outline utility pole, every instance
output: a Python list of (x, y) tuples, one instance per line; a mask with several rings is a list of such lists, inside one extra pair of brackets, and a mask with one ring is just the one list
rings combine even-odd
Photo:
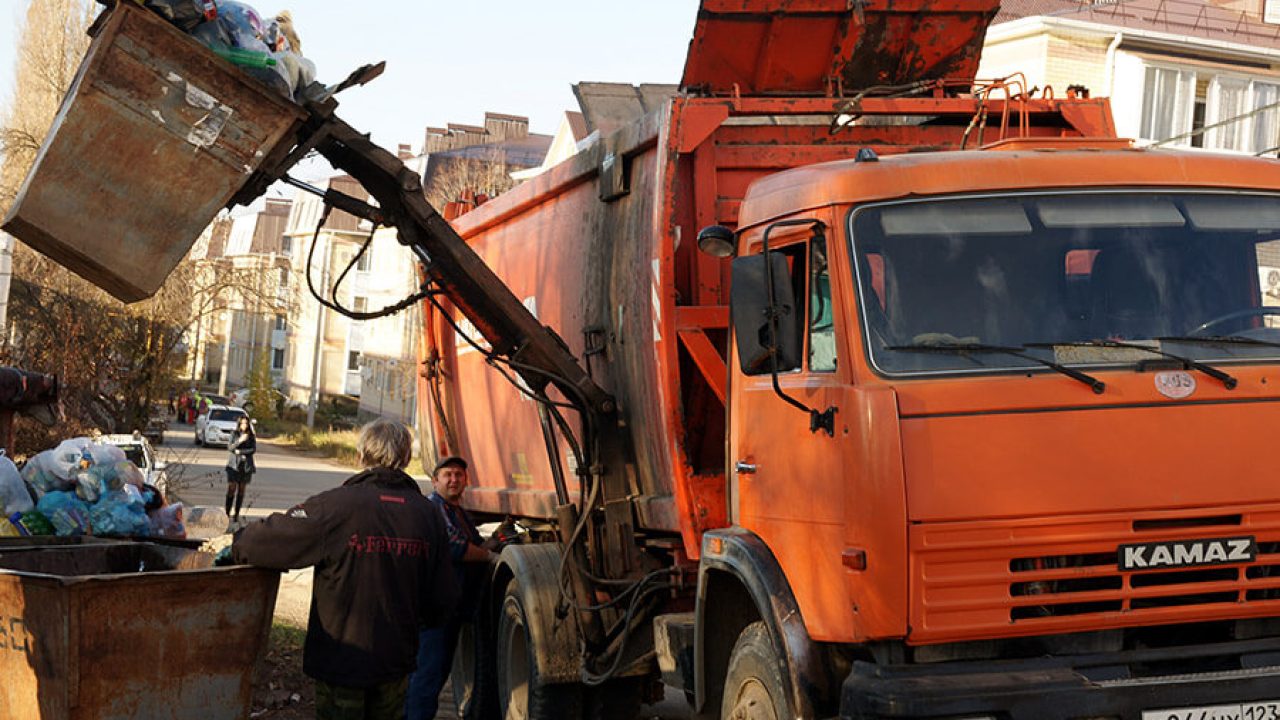
[(12, 262), (14, 243), (14, 238), (6, 233), (0, 232), (0, 336), (8, 336), (7, 312), (9, 303), (12, 269)]
[(234, 319), (234, 310), (229, 305), (225, 310), (226, 316), (224, 340), (218, 390), (218, 394), (225, 396), (226, 394), (227, 377), (229, 368), (229, 358)]
[[(321, 304), (317, 302), (317, 316), (312, 363), (310, 394), (307, 409), (307, 426), (313, 429), (320, 393), (320, 373), (326, 314), (326, 308)], [(321, 254), (322, 264), (320, 275), (320, 292), (322, 296), (329, 288), (329, 269), (332, 240), (323, 232), (316, 235), (316, 242), (324, 242), (324, 248)], [(312, 271), (308, 266), (307, 271)]]
[(199, 364), (201, 357), (201, 352), (204, 345), (202, 334), (202, 326), (205, 313), (202, 307), (197, 315), (194, 335), (190, 346), (191, 358), (191, 367), (190, 376), (191, 386), (194, 387), (198, 381)]

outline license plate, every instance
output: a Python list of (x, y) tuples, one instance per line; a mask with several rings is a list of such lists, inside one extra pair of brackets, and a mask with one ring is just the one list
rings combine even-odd
[(1180, 708), (1146, 711), (1142, 713), (1141, 720), (1280, 720), (1280, 700), (1259, 701), (1225, 705)]

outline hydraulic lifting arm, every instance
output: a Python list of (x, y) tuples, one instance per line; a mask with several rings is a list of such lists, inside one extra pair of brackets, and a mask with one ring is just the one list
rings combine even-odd
[[(262, 193), (270, 182), (286, 178), (287, 170), (313, 150), (358, 181), (377, 202), (377, 207), (330, 189), (322, 193), (327, 205), (396, 229), (400, 242), (410, 248), (421, 262), (427, 282), (425, 290), (448, 301), (471, 322), (490, 347), (489, 353), (516, 372), (534, 394), (542, 396), (553, 386), (581, 416), (579, 479), (588, 490), (583, 507), (574, 507), (562, 482), (557, 482), (561, 503), (557, 516), (570, 584), (580, 609), (597, 603), (596, 579), (623, 580), (636, 577), (642, 570), (636, 544), (626, 474), (629, 452), (619, 425), (615, 399), (594, 381), (555, 331), (542, 324), (425, 199), (420, 177), (398, 158), (332, 114), (335, 104), (308, 105), (309, 115), (293, 148), (264, 164), (264, 170), (246, 186), (237, 203)], [(606, 634), (599, 613), (579, 610), (579, 623), (589, 644), (603, 651)], [(549, 446), (555, 441), (553, 423), (543, 422)]]
[(540, 391), (553, 384), (582, 412), (598, 416), (611, 415), (615, 410), (613, 398), (593, 381), (554, 330), (540, 324), (533, 315), (425, 199), (420, 177), (392, 154), (332, 114), (313, 115), (311, 145), (335, 167), (351, 175), (378, 201), (378, 208), (333, 191), (325, 193), (326, 201), (345, 211), (397, 229), (400, 242), (410, 248), (421, 261), (428, 280), (439, 295), (448, 299), (475, 327), (496, 355), (507, 359), (530, 387)]

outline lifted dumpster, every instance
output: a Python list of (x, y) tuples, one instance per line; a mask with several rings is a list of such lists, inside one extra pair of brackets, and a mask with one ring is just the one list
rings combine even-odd
[(106, 12), (94, 26), (95, 38), (2, 228), (125, 302), (139, 301), (154, 294), (198, 236), (304, 117), (303, 109), (269, 89), (155, 15), (132, 2), (123, 2)]
[(252, 672), (263, 654), (270, 629), (279, 576), (277, 571), (248, 567), (213, 568), (211, 554), (148, 542), (99, 542), (41, 545), (33, 539), (18, 543), (0, 542), (0, 678), (0, 716), (9, 720), (47, 719), (98, 720), (129, 718), (235, 720), (249, 716)]

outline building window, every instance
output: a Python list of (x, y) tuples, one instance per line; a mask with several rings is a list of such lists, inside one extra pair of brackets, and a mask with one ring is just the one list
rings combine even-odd
[(285, 348), (275, 348), (272, 355), (271, 370), (281, 370), (284, 368), (285, 356)]
[(1267, 23), (1280, 24), (1280, 0), (1263, 0), (1263, 21)]
[[(1187, 69), (1146, 66), (1139, 135), (1144, 139), (1158, 142), (1180, 137), (1173, 145), (1259, 154), (1276, 152), (1280, 143), (1280, 106), (1280, 85), (1240, 75), (1208, 74)], [(1209, 129), (1192, 137), (1183, 137), (1188, 133), (1203, 128)]]
[(348, 371), (358, 371), (360, 368), (359, 359), (360, 361), (360, 353), (357, 351), (349, 351), (347, 367)]
[(368, 298), (361, 296), (357, 296), (353, 298), (353, 312), (367, 312)]
[(1251, 153), (1274, 152), (1278, 144), (1277, 134), (1280, 129), (1280, 113), (1274, 105), (1280, 100), (1280, 85), (1244, 78), (1218, 75), (1214, 77), (1208, 88), (1206, 124), (1226, 123), (1206, 133), (1205, 147)]
[(1161, 141), (1181, 135), (1189, 131), (1195, 101), (1195, 72), (1150, 66), (1145, 69), (1145, 80), (1140, 131), (1140, 136), (1146, 140)]
[(1259, 154), (1270, 154), (1280, 149), (1280, 107), (1275, 107), (1280, 101), (1280, 85), (1255, 81), (1253, 84), (1254, 108), (1272, 106), (1252, 117), (1252, 152)]
[(282, 287), (288, 287), (289, 283), (289, 269), (282, 266), (279, 270), (279, 285)]
[(280, 250), (281, 254), (285, 256), (292, 256), (292, 249), (293, 241), (291, 237), (286, 235), (281, 237)]
[(274, 329), (278, 331), (285, 331), (287, 328), (287, 319), (285, 315), (276, 313), (274, 321)]
[(357, 262), (356, 269), (359, 272), (369, 272), (371, 265), (372, 245), (370, 245), (359, 258)]

